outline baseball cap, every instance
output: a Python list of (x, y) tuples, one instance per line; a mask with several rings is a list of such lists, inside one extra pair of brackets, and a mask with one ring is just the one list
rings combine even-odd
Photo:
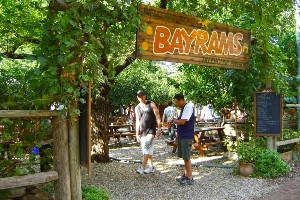
[(145, 95), (144, 91), (140, 90), (137, 92), (138, 97), (139, 96), (144, 96)]

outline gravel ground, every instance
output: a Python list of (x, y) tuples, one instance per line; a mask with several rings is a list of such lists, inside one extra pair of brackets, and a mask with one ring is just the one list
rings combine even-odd
[(291, 163), (291, 172), (289, 173), (285, 176), (280, 178), (274, 179), (269, 180), (269, 184), (272, 185), (278, 185), (279, 187), (274, 190), (269, 192), (258, 198), (253, 198), (253, 200), (299, 200), (300, 198), (300, 189), (299, 191), (300, 185), (300, 164), (293, 162), (295, 163)]
[[(236, 199), (240, 200), (243, 199), (260, 198), (279, 187), (276, 183), (260, 179), (246, 178), (235, 174), (233, 169), (225, 166), (233, 166), (235, 163), (222, 156), (223, 153), (221, 148), (215, 148), (213, 152), (204, 158), (198, 158), (197, 153), (193, 154), (192, 162), (202, 165), (202, 167), (198, 166), (193, 167), (193, 173), (195, 184), (191, 186), (181, 186), (176, 182), (175, 178), (181, 175), (184, 169), (183, 167), (176, 165), (184, 162), (171, 153), (171, 147), (167, 146), (164, 140), (166, 136), (163, 136), (155, 140), (155, 148), (154, 159), (156, 168), (156, 172), (151, 174), (143, 175), (136, 174), (136, 169), (141, 166), (139, 163), (114, 161), (105, 164), (101, 163), (94, 163), (93, 168), (92, 175), (88, 176), (86, 170), (82, 168), (82, 184), (90, 184), (107, 189), (110, 193), (112, 200), (139, 199), (201, 199), (201, 200), (208, 199), (213, 200), (228, 199), (232, 200)], [(114, 148), (113, 141), (110, 150), (110, 156), (114, 158), (137, 160), (141, 160), (141, 150), (137, 143), (122, 138), (123, 148)], [(216, 165), (221, 167), (207, 167)]]

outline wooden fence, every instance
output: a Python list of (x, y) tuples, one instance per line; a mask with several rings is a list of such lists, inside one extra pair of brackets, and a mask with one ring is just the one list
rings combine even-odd
[[(54, 171), (44, 172), (22, 176), (16, 176), (4, 178), (0, 178), (0, 190), (9, 189), (27, 186), (54, 181), (55, 199), (71, 200), (71, 188), (70, 173), (69, 150), (68, 127), (67, 120), (59, 115), (58, 111), (32, 110), (0, 110), (0, 118), (26, 118), (47, 117), (51, 118), (51, 124), (53, 128), (53, 143)], [(81, 199), (81, 197), (77, 197), (79, 198), (74, 199)]]

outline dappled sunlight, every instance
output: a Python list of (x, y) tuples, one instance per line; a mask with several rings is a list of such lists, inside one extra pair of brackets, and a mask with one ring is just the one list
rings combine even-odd
[[(198, 164), (204, 162), (215, 160), (222, 158), (224, 156), (216, 156), (212, 157), (200, 157), (196, 159), (191, 159), (192, 165)], [(183, 165), (184, 163), (185, 162), (181, 159), (177, 159), (179, 160), (174, 160), (167, 162), (167, 164), (172, 165)]]

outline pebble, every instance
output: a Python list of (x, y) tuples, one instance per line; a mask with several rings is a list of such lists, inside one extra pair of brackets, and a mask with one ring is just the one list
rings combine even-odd
[[(278, 188), (278, 185), (272, 184), (267, 180), (244, 177), (235, 174), (232, 168), (193, 167), (193, 173), (195, 184), (190, 186), (181, 186), (176, 182), (175, 178), (181, 175), (184, 169), (182, 166), (172, 165), (168, 165), (169, 162), (178, 160), (177, 156), (171, 153), (172, 147), (167, 146), (164, 140), (167, 138), (162, 137), (155, 139), (155, 145), (154, 160), (156, 168), (156, 173), (142, 175), (136, 174), (136, 169), (140, 167), (139, 163), (112, 161), (108, 163), (92, 163), (92, 175), (88, 176), (85, 168), (82, 168), (82, 184), (94, 185), (98, 187), (104, 188), (109, 191), (111, 200), (125, 200), (123, 199), (135, 200), (172, 199), (177, 200), (185, 199), (218, 200), (243, 200), (260, 197), (274, 189)], [(141, 160), (142, 157), (140, 148), (137, 143), (132, 142), (128, 139), (122, 139), (123, 148), (115, 148), (113, 144), (110, 148), (110, 157), (137, 160)], [(235, 163), (229, 161), (228, 158), (223, 158), (204, 162), (203, 165), (208, 164), (221, 164)], [(198, 155), (194, 152), (192, 159), (198, 159)]]

